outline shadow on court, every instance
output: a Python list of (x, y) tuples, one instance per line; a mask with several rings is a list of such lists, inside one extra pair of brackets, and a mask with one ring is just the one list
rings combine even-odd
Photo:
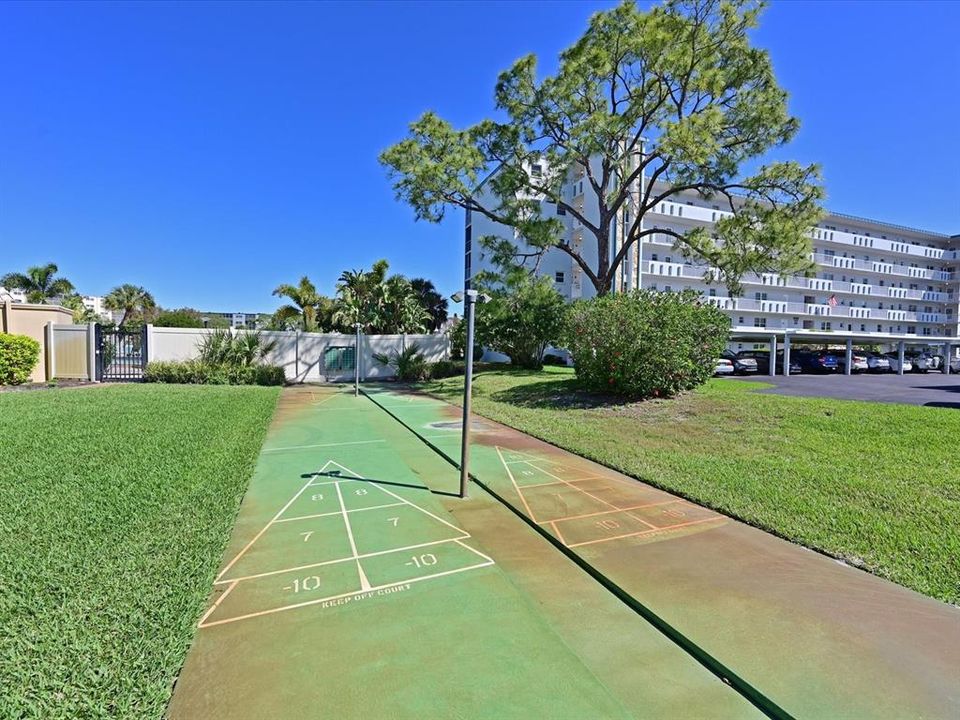
[[(502, 425), (487, 421), (494, 428), (474, 436), (471, 471), (474, 477), (535, 528), (622, 593), (642, 613), (654, 616), (692, 649), (715, 660), (742, 680), (744, 687), (770, 701), (778, 710), (795, 717), (959, 717), (960, 709), (956, 672), (960, 664), (960, 610), (750, 527)], [(431, 424), (460, 411), (414, 393), (374, 387), (369, 394), (416, 435)], [(459, 435), (432, 438), (428, 441), (452, 463), (459, 459)], [(525, 396), (528, 403), (549, 403), (564, 384), (548, 381)]]

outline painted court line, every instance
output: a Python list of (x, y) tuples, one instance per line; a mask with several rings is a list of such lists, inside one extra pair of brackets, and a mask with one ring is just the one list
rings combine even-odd
[(582, 546), (595, 544), (624, 538), (655, 534), (659, 532), (664, 532), (707, 522), (713, 522), (725, 519), (721, 516), (716, 517), (703, 519), (658, 528), (619, 535), (607, 538), (603, 538), (585, 541), (568, 545), (569, 548), (574, 548)]
[(218, 582), (229, 570), (250, 548), (279, 518), (307, 488), (312, 484), (308, 481), (281, 509), (244, 547), (223, 569), (217, 576)]
[[(459, 542), (463, 539), (469, 539), (470, 535), (465, 538), (449, 538), (412, 545), (367, 553), (359, 555), (355, 558), (351, 556), (309, 564), (268, 571), (241, 577), (215, 581), (214, 584), (224, 584), (260, 578), (289, 572), (298, 571), (343, 563), (352, 561), (356, 559), (362, 560), (373, 557), (429, 547), (448, 543)], [(478, 552), (471, 548), (472, 552)]]
[(601, 511), (573, 516), (558, 518), (548, 521), (551, 523), (558, 523), (598, 516), (646, 508), (673, 504), (683, 502), (682, 498), (672, 500), (645, 504), (627, 507), (616, 510)]
[[(368, 588), (367, 590), (361, 590), (318, 599), (243, 615), (198, 625), (202, 629), (275, 613), (345, 598), (362, 594), (366, 592), (372, 592), (419, 582), (490, 566), (494, 562), (490, 560), (466, 567), (455, 569), (421, 577), (414, 578)], [(212, 607), (204, 619), (213, 611)]]
[[(572, 484), (572, 481), (568, 481), (553, 474), (548, 471), (541, 468), (540, 471), (549, 476), (564, 482), (569, 486), (603, 504), (614, 509), (616, 511), (622, 511), (623, 509), (601, 498), (594, 495), (587, 491)], [(640, 518), (632, 515), (628, 511), (627, 515), (652, 529), (657, 529), (656, 526)]]
[[(330, 512), (287, 518), (280, 518), (275, 522), (279, 523), (337, 515), (341, 514), (341, 511), (332, 511)], [(348, 513), (354, 513), (398, 506), (404, 503), (392, 503), (355, 509), (345, 511)], [(336, 480), (333, 484), (339, 484)]]
[(235, 581), (227, 587), (225, 591), (220, 595), (214, 603), (201, 618), (198, 624), (198, 627), (203, 627), (206, 620), (217, 608), (236, 586), (239, 581)]
[(383, 439), (373, 439), (375, 440), (349, 441), (333, 443), (307, 444), (309, 445), (288, 446), (275, 448), (266, 448), (261, 452), (275, 452), (295, 450), (325, 447), (334, 447), (352, 445), (379, 443), (383, 443), (387, 441)]
[(539, 523), (531, 509), (519, 487), (509, 466), (503, 456), (502, 449), (498, 446), (496, 446), (496, 450), (515, 489), (526, 509), (528, 516), (535, 522)]

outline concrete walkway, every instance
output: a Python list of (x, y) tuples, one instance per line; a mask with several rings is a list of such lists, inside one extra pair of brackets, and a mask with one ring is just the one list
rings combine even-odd
[[(921, 595), (688, 502), (492, 421), (479, 420), (473, 446), (472, 473), (535, 527), (591, 567), (700, 650), (723, 664), (789, 716), (801, 718), (960, 718), (960, 610)], [(414, 432), (450, 459), (459, 459), (459, 409), (427, 396), (381, 389), (367, 392)], [(897, 378), (907, 384), (915, 378)]]

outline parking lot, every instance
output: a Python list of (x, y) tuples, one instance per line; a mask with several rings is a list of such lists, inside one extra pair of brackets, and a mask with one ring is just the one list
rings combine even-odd
[(946, 375), (936, 371), (925, 374), (859, 374), (848, 376), (836, 373), (792, 375), (788, 377), (760, 375), (730, 377), (730, 381), (763, 382), (776, 386), (760, 391), (784, 395), (807, 397), (829, 397), (833, 398), (919, 405), (960, 409), (960, 376)]

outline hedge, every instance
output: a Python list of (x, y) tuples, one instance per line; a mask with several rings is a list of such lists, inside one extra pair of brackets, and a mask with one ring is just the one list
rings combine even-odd
[(194, 360), (179, 362), (152, 362), (147, 364), (144, 376), (146, 382), (177, 384), (244, 385), (283, 385), (285, 381), (284, 369), (280, 366), (257, 364), (236, 366), (207, 364)]
[(40, 352), (40, 343), (34, 339), (24, 335), (0, 334), (0, 385), (16, 385), (26, 382), (38, 361)]

